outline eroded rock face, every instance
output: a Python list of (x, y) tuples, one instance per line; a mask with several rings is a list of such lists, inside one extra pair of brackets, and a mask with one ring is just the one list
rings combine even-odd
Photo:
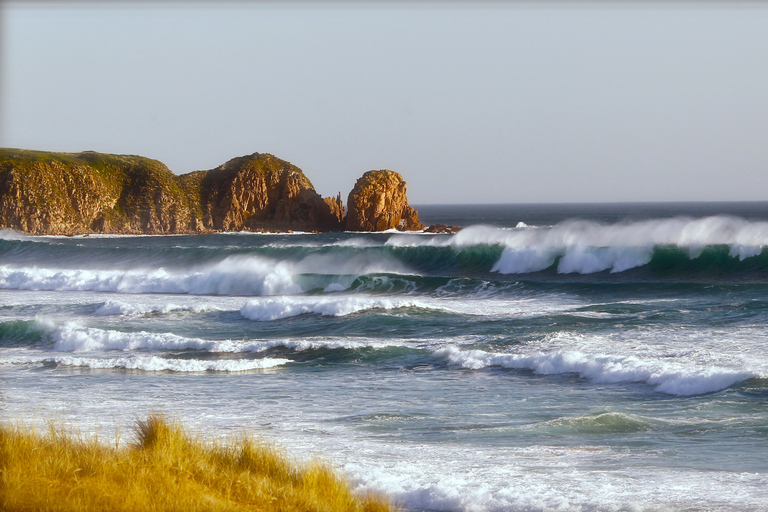
[(75, 153), (54, 153), (7, 149), (0, 149), (0, 226), (34, 234), (76, 234), (92, 232), (127, 233), (173, 233), (184, 229), (189, 223), (189, 208), (175, 181), (174, 174), (158, 161), (131, 155), (108, 155), (91, 152)]
[(349, 196), (349, 212), (346, 216), (341, 197), (323, 199), (300, 169), (271, 155), (258, 153), (233, 159), (215, 169), (176, 176), (161, 162), (138, 156), (94, 153), (58, 153), (0, 148), (0, 228), (9, 228), (32, 234), (81, 234), (94, 232), (132, 234), (203, 233), (217, 231), (338, 231), (344, 229), (363, 231), (377, 231), (390, 229), (417, 230), (423, 229), (416, 212), (407, 202), (404, 182), (399, 174), (391, 171), (370, 171), (360, 178)]
[(356, 183), (348, 198), (348, 211), (345, 221), (345, 229), (352, 231), (382, 231), (392, 229), (407, 231), (421, 230), (425, 227), (418, 219), (418, 214), (407, 202), (405, 182), (400, 174), (389, 170), (367, 171)]
[(296, 167), (271, 155), (255, 153), (248, 156), (233, 159), (215, 169), (208, 171), (199, 181), (199, 193), (203, 228), (214, 230), (235, 231), (246, 229), (262, 229), (310, 231), (315, 230), (329, 231), (339, 229), (340, 223), (330, 206), (314, 189), (308, 178)]
[(336, 198), (330, 197), (323, 198), (328, 205), (330, 209), (332, 215), (339, 228), (343, 227), (345, 215), (346, 210), (344, 206), (341, 198), (341, 194), (339, 193)]

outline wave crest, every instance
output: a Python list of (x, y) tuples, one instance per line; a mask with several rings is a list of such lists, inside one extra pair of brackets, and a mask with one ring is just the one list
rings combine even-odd
[(469, 369), (477, 370), (488, 367), (500, 367), (514, 369), (527, 369), (539, 374), (549, 375), (573, 373), (597, 383), (626, 383), (639, 382), (654, 386), (657, 391), (668, 394), (682, 396), (690, 396), (720, 391), (740, 382), (753, 378), (767, 378), (768, 373), (764, 370), (726, 368), (715, 366), (703, 367), (643, 360), (635, 357), (599, 354), (586, 354), (578, 351), (560, 350), (547, 353), (520, 354), (491, 353), (480, 350), (464, 350), (451, 346), (437, 351), (435, 355), (445, 358), (450, 364)]

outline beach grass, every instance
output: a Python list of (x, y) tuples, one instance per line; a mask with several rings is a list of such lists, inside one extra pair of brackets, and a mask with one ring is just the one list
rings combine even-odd
[(274, 511), (381, 512), (394, 510), (394, 506), (381, 496), (356, 494), (342, 477), (326, 464), (316, 461), (303, 464), (296, 463), (280, 450), (247, 436), (224, 442), (211, 442), (188, 435), (179, 423), (154, 415), (137, 422), (133, 441), (123, 446), (112, 446), (63, 431), (52, 424), (45, 434), (18, 426), (0, 426), (0, 508), (4, 511), (194, 511)]

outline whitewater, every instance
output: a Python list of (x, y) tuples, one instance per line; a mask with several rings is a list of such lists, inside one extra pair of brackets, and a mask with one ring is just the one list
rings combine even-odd
[(0, 419), (44, 427), (49, 419), (111, 441), (128, 440), (134, 419), (155, 412), (181, 419), (191, 431), (224, 439), (248, 432), (283, 446), (299, 458), (319, 457), (338, 467), (360, 491), (384, 491), (407, 511), (768, 511), (768, 203), (680, 203), (674, 204), (425, 206), (418, 208), (423, 221), (464, 226), (454, 236), (419, 233), (229, 233), (189, 236), (34, 237), (0, 230)]

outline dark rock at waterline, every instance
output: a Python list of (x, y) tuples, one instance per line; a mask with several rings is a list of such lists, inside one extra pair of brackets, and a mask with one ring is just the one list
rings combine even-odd
[(442, 224), (433, 224), (424, 229), (424, 233), (449, 234), (454, 234), (460, 231), (462, 228), (458, 226)]

